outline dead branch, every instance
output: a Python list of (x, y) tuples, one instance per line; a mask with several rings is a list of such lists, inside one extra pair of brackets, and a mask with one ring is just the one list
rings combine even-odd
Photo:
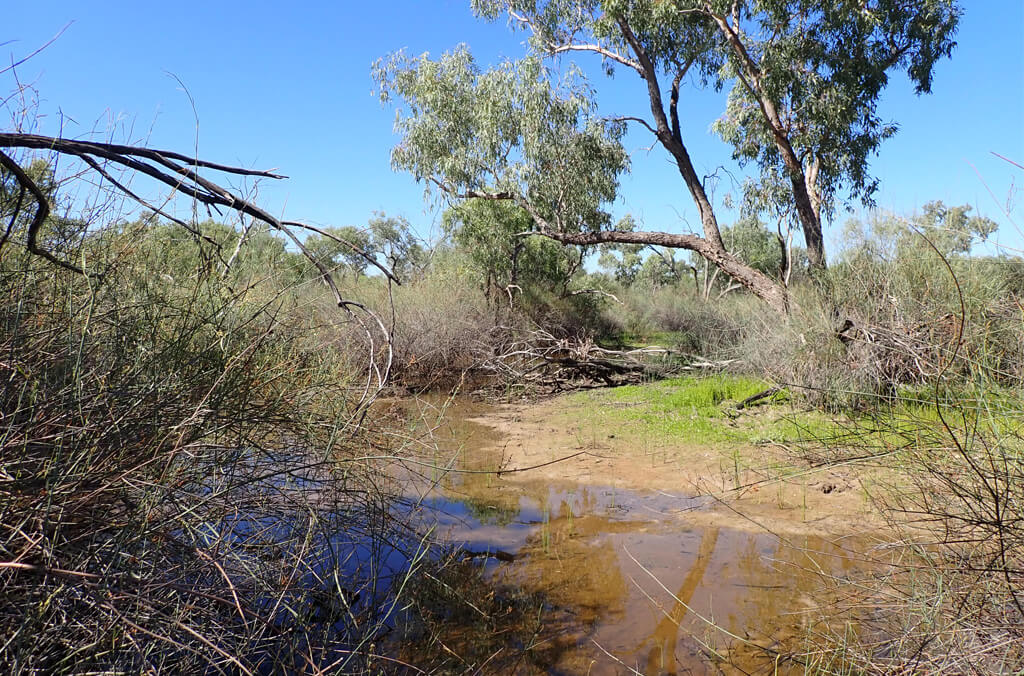
[(585, 294), (592, 294), (604, 296), (610, 298), (620, 305), (624, 303), (614, 294), (595, 288), (585, 288), (583, 289), (569, 291), (566, 295), (570, 297), (573, 296)]
[[(214, 210), (223, 207), (265, 223), (285, 236), (316, 268), (322, 281), (330, 290), (338, 307), (342, 309), (363, 328), (369, 341), (371, 360), (365, 398), (376, 379), (378, 392), (390, 375), (393, 357), (390, 332), (381, 320), (363, 304), (344, 298), (328, 268), (307, 250), (303, 243), (292, 231), (292, 227), (321, 231), (294, 221), (282, 221), (251, 201), (202, 175), (203, 170), (238, 176), (274, 179), (287, 178), (273, 171), (256, 170), (216, 163), (170, 151), (137, 146), (77, 140), (23, 133), (0, 133), (0, 148), (44, 151), (77, 158), (130, 199), (198, 235), (194, 227), (159, 210), (112, 176), (108, 168), (112, 165), (148, 176), (174, 193), (182, 194)], [(39, 244), (39, 231), (50, 213), (49, 199), (36, 183), (9, 154), (0, 151), (0, 165), (14, 177), (21, 190), (21, 197), (27, 191), (36, 202), (36, 209), (27, 231), (26, 249), (56, 265), (79, 274), (85, 274), (81, 268), (55, 255)], [(399, 281), (365, 252), (357, 251), (393, 281)], [(24, 201), (19, 198), (8, 232), (0, 241), (0, 247), (4, 244)], [(386, 354), (383, 365), (377, 362), (378, 341)], [(383, 340), (379, 341), (373, 337), (378, 331)], [(359, 314), (370, 318), (369, 324)]]
[(731, 360), (716, 362), (675, 350), (656, 346), (624, 350), (615, 350), (598, 346), (586, 337), (559, 338), (542, 329), (520, 332), (498, 353), (482, 362), (481, 367), (507, 381), (534, 388), (553, 391), (598, 385), (611, 386), (641, 381), (646, 378), (661, 378), (676, 373), (695, 370), (720, 369), (730, 364)]

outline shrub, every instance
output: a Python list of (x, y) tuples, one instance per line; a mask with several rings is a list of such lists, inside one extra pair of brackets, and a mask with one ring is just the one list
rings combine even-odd
[(328, 663), (351, 672), (365, 663), (368, 642), (385, 627), (393, 610), (385, 553), (414, 561), (419, 543), (399, 534), (387, 512), (388, 495), (363, 478), (377, 470), (361, 457), (358, 426), (362, 370), (355, 371), (318, 335), (308, 333), (289, 284), (243, 256), (228, 273), (205, 243), (167, 240), (168, 231), (141, 226), (124, 230), (98, 229), (80, 240), (79, 259), (103, 276), (85, 276), (58, 269), (10, 244), (0, 251), (0, 379), (0, 522), (0, 626), (4, 626), (0, 664), (5, 672), (162, 671), (181, 673), (300, 671)]

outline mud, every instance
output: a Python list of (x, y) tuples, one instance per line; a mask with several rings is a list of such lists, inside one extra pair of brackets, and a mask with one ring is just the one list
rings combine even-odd
[[(538, 644), (547, 672), (577, 674), (785, 673), (803, 670), (788, 658), (837, 614), (832, 605), (847, 578), (864, 573), (878, 522), (853, 477), (839, 472), (815, 473), (782, 482), (771, 482), (756, 469), (732, 471), (723, 452), (712, 447), (646, 448), (625, 430), (573, 428), (573, 407), (557, 400), (533, 405), (494, 407), (464, 402), (448, 406), (442, 417), (436, 403), (418, 402), (418, 414), (436, 421), (431, 463), (456, 470), (423, 475), (416, 500), (431, 510), (439, 534), (480, 557), (494, 582), (545, 595), (553, 611)], [(769, 448), (744, 449), (766, 468), (778, 465)]]

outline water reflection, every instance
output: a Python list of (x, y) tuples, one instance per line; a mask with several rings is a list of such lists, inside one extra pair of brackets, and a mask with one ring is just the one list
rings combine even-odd
[[(489, 474), (451, 474), (427, 484), (420, 483), (410, 496), (439, 535), (474, 552), (504, 552), (509, 557), (484, 557), (488, 572), (496, 582), (514, 586), (528, 593), (542, 593), (554, 610), (539, 649), (550, 673), (615, 674), (633, 670), (646, 674), (720, 673), (740, 664), (746, 671), (774, 670), (777, 652), (785, 642), (806, 634), (811, 616), (805, 613), (825, 576), (846, 574), (855, 565), (842, 547), (819, 538), (782, 539), (769, 533), (755, 533), (723, 526), (699, 527), (686, 521), (690, 510), (710, 508), (700, 500), (600, 486), (532, 482), (519, 476), (514, 480)], [(458, 467), (472, 470), (501, 468), (501, 442), (492, 430), (466, 420), (467, 412), (456, 408), (449, 412), (450, 425), (437, 437), (445, 442), (437, 451), (441, 457), (459, 457)], [(480, 414), (479, 405), (467, 414)]]
[(674, 604), (657, 625), (649, 638), (640, 643), (640, 650), (650, 646), (647, 656), (647, 666), (646, 673), (676, 673), (676, 645), (681, 623), (690, 611), (690, 604), (697, 587), (701, 584), (717, 543), (720, 529), (714, 528), (703, 531), (696, 560), (690, 568), (680, 588), (673, 596)]

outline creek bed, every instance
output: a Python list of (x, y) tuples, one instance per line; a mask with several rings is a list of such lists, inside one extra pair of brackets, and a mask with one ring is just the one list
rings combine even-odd
[[(494, 584), (544, 596), (549, 606), (558, 609), (545, 632), (550, 664), (543, 665), (549, 673), (644, 674), (774, 672), (777, 653), (798, 647), (823, 619), (821, 591), (863, 571), (856, 551), (862, 543), (810, 535), (785, 536), (693, 517), (723, 507), (708, 498), (565, 481), (531, 480), (528, 472), (514, 477), (496, 472), (503, 468), (503, 435), (478, 420), (489, 412), (485, 404), (458, 401), (444, 407), (433, 434), (436, 449), (426, 463), (454, 471), (418, 471), (415, 479), (407, 476), (407, 509), (415, 508), (436, 539), (462, 547), (466, 558), (478, 561)], [(434, 415), (430, 401), (418, 403), (420, 414)], [(779, 661), (780, 673), (800, 667)]]

